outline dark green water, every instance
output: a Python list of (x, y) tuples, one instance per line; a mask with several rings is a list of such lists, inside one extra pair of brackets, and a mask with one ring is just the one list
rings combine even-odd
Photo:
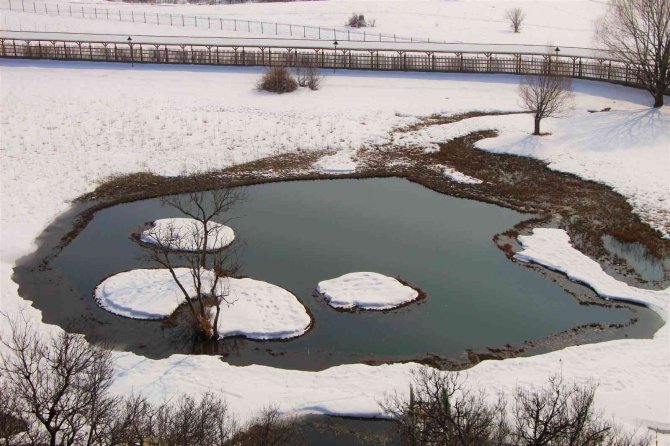
[[(468, 349), (514, 345), (590, 322), (621, 323), (629, 320), (630, 310), (580, 305), (557, 285), (537, 273), (510, 262), (490, 239), (494, 234), (502, 232), (529, 216), (488, 204), (441, 195), (402, 179), (371, 179), (275, 183), (247, 188), (248, 198), (236, 208), (232, 226), (245, 246), (241, 256), (242, 274), (279, 285), (293, 292), (313, 313), (316, 325), (306, 336), (286, 342), (256, 342), (234, 339), (220, 344), (209, 353), (229, 353), (228, 360), (237, 364), (258, 363), (292, 368), (313, 369), (370, 359), (402, 359), (423, 357), (428, 353), (453, 357)], [(170, 208), (161, 207), (160, 200), (149, 200), (116, 206), (99, 212), (85, 230), (61, 253), (52, 266), (61, 273), (80, 299), (76, 306), (96, 322), (96, 330), (119, 347), (154, 357), (201, 349), (156, 322), (127, 320), (107, 313), (94, 305), (91, 292), (103, 278), (125, 270), (149, 266), (138, 261), (142, 250), (128, 238), (144, 224), (159, 218), (179, 216)], [(318, 281), (357, 271), (372, 271), (401, 278), (426, 291), (428, 298), (423, 303), (387, 313), (344, 313), (335, 311), (313, 294)], [(65, 302), (52, 304), (51, 319), (72, 317), (72, 305)], [(68, 312), (58, 316), (59, 308), (68, 308)]]

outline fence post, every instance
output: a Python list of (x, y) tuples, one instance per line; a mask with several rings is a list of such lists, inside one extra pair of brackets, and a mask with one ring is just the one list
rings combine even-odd
[(350, 30), (347, 30), (347, 39), (348, 41), (352, 40), (350, 38)]
[[(12, 9), (12, 5), (11, 0), (9, 0), (9, 8), (11, 12)], [(4, 42), (3, 44), (3, 51), (4, 49)]]
[(109, 10), (110, 9), (106, 8), (106, 19), (109, 20)]
[(183, 13), (182, 15), (182, 24), (183, 28), (185, 25), (185, 21)]
[(261, 34), (264, 34), (264, 30), (263, 23), (262, 21), (260, 22), (261, 28)]
[(132, 21), (134, 24), (135, 20), (134, 15), (134, 10), (131, 10)]
[(94, 7), (94, 12), (96, 20), (98, 18), (97, 13), (97, 7)]
[[(234, 31), (237, 31), (237, 21), (238, 20), (234, 19)], [(221, 30), (222, 28), (222, 20), (220, 17), (221, 25)]]
[(21, 0), (22, 7), (22, 11), (25, 12), (25, 5), (24, 0)]
[(321, 29), (322, 28), (318, 27), (318, 38), (320, 41), (321, 37)]
[(36, 3), (34, 2), (33, 1), (34, 13), (36, 13)]
[(278, 35), (278, 24), (279, 23), (275, 22), (275, 34)]
[(143, 15), (144, 23), (146, 23), (146, 12), (143, 11)]
[(73, 6), (69, 5), (69, 13), (71, 17), (72, 15), (72, 7)]
[(291, 37), (292, 35), (292, 24), (289, 24), (289, 33)]
[(211, 28), (211, 19), (208, 15), (208, 28)]
[(303, 26), (303, 38), (306, 38), (306, 28), (307, 27)]
[(118, 10), (119, 16), (119, 21), (123, 21), (122, 20), (121, 10), (120, 9)]
[(248, 19), (247, 22), (248, 32), (250, 32), (250, 22)]
[(160, 25), (160, 17), (158, 13), (156, 14), (157, 24), (158, 25)]
[[(222, 18), (218, 19), (220, 20), (220, 27), (221, 31), (223, 29), (222, 24)], [(237, 24), (235, 19), (235, 31), (237, 31)], [(218, 52), (218, 49), (217, 50)]]

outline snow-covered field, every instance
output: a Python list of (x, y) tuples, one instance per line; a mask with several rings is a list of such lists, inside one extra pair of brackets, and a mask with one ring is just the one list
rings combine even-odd
[[(226, 295), (218, 325), (220, 336), (242, 335), (252, 339), (286, 339), (303, 335), (311, 325), (311, 319), (305, 308), (294, 295), (280, 287), (261, 281), (246, 278), (220, 280)], [(184, 301), (184, 296), (167, 269), (137, 269), (114, 275), (104, 280), (94, 291), (95, 299), (101, 307), (117, 315), (138, 319), (162, 319), (172, 314)], [(187, 268), (175, 268), (175, 275), (193, 297), (196, 293), (191, 276), (191, 270)], [(211, 287), (211, 274), (203, 274), (205, 288)]]
[[(359, 147), (389, 141), (391, 129), (415, 122), (418, 116), (479, 110), (517, 110), (517, 77), (355, 72), (327, 73), (321, 90), (275, 96), (254, 91), (259, 70), (201, 67), (131, 66), (0, 60), (0, 164), (0, 310), (13, 314), (22, 306), (35, 321), (42, 317), (20, 298), (11, 276), (15, 261), (33, 250), (35, 237), (73, 200), (110, 175), (146, 171), (169, 175), (220, 168), (275, 154), (304, 150), (326, 150), (335, 154), (329, 166), (356, 167), (352, 155)], [(412, 144), (441, 141), (481, 129), (498, 129), (501, 136), (478, 142), (482, 149), (533, 156), (548, 161), (551, 167), (608, 184), (629, 199), (638, 215), (668, 235), (670, 216), (670, 111), (648, 109), (652, 99), (644, 92), (613, 85), (576, 81), (575, 109), (568, 118), (542, 121), (551, 137), (531, 137), (532, 119), (526, 115), (474, 118), (451, 125), (431, 128), (406, 136), (400, 143)], [(281, 370), (262, 366), (234, 367), (214, 357), (176, 355), (160, 361), (120, 352), (115, 354), (116, 392), (142, 392), (156, 398), (208, 390), (221, 391), (242, 419), (270, 402), (288, 411), (367, 415), (379, 415), (378, 401), (388, 392), (406, 389), (410, 364), (373, 367), (360, 364), (339, 366), (320, 372)], [(353, 10), (377, 18), (377, 30), (466, 41), (591, 46), (592, 21), (602, 12), (603, 3), (584, 1), (479, 2), (475, 1), (342, 1), (224, 7), (227, 14), (246, 18), (338, 26)], [(481, 363), (467, 372), (472, 385), (509, 392), (518, 384), (536, 386), (558, 371), (573, 382), (599, 381), (597, 402), (608, 414), (632, 427), (647, 426), (670, 429), (670, 339), (667, 324), (650, 340), (623, 340), (573, 347), (539, 356)], [(570, 272), (573, 265), (584, 265), (584, 257), (559, 238), (543, 241), (533, 236), (522, 240), (529, 251), (520, 254)], [(509, 5), (521, 5), (528, 13), (528, 28), (518, 36), (510, 32), (500, 16)], [(595, 272), (580, 277), (596, 289), (609, 290), (610, 278)], [(615, 292), (621, 297), (640, 300), (641, 292), (621, 283)], [(655, 308), (668, 306), (668, 291), (658, 292)], [(103, 25), (95, 22), (82, 31), (104, 32)], [(17, 18), (3, 11), (0, 20), (4, 26)], [(73, 28), (75, 20), (58, 22)], [(608, 106), (611, 112), (590, 114)], [(178, 6), (198, 10), (208, 7)], [(44, 331), (57, 329), (41, 324)], [(114, 32), (137, 32), (118, 28)]]
[(401, 283), (397, 279), (372, 272), (359, 272), (346, 274), (336, 278), (318, 282), (317, 291), (323, 296), (331, 307), (345, 309), (359, 308), (369, 310), (386, 310), (395, 308), (417, 299), (419, 295), (418, 291)]
[[(203, 223), (197, 220), (189, 218), (169, 218), (154, 221), (152, 227), (142, 232), (140, 236), (140, 240), (145, 243), (162, 246), (162, 248), (185, 251), (199, 251), (203, 246), (204, 230)], [(210, 251), (215, 250), (219, 250), (229, 245), (233, 242), (235, 237), (233, 229), (219, 223), (211, 221), (207, 223), (207, 231), (208, 237), (206, 250)]]
[[(28, 1), (27, 12), (16, 11), (21, 0), (12, 0), (14, 11), (9, 11), (9, 0), (0, 0), (0, 6), (4, 9), (0, 18), (0, 28), (7, 30), (46, 31), (140, 35), (165, 35), (229, 37), (302, 38), (304, 33), (296, 27), (303, 25), (323, 28), (322, 38), (332, 40), (334, 29), (339, 40), (345, 42), (346, 21), (353, 12), (364, 14), (366, 18), (376, 20), (375, 28), (349, 29), (353, 32), (366, 32), (370, 35), (395, 35), (417, 39), (429, 39), (434, 42), (456, 42), (517, 45), (532, 45), (552, 49), (556, 46), (594, 48), (593, 20), (605, 12), (605, 2), (577, 0), (529, 1), (462, 0), (458, 1), (424, 0), (415, 1), (397, 0), (332, 0), (324, 2), (264, 3), (213, 6), (209, 5), (131, 5), (101, 0), (95, 1), (47, 1), (49, 12), (54, 14), (58, 2), (61, 16), (40, 15), (32, 12), (32, 1)], [(521, 33), (513, 33), (505, 16), (505, 10), (520, 6), (527, 15)], [(261, 34), (258, 26), (249, 29), (241, 23), (235, 31), (228, 26), (221, 29), (218, 18), (268, 22)], [(100, 8), (97, 20), (89, 14), (86, 18), (77, 17), (76, 11), (83, 5), (91, 11), (93, 6)], [(160, 25), (144, 23), (145, 13), (149, 15), (148, 21), (155, 22), (154, 13), (164, 14)], [(279, 23), (297, 25), (292, 34), (287, 27), (277, 28), (270, 23)], [(116, 20), (118, 10), (123, 11), (124, 22)], [(135, 11), (136, 20), (131, 23), (130, 10)], [(112, 9), (110, 20), (102, 9)], [(194, 15), (201, 17), (199, 25), (195, 27)], [(43, 2), (37, 2), (37, 11), (43, 11)], [(73, 17), (68, 16), (70, 5), (74, 10)], [(174, 15), (172, 26), (166, 16)], [(182, 14), (188, 17), (184, 22), (179, 18)], [(312, 32), (311, 38), (319, 37)]]

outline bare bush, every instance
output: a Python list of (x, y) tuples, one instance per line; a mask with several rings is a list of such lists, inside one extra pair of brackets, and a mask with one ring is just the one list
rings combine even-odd
[(444, 374), (435, 369), (421, 368), (415, 370), (408, 400), (397, 395), (382, 403), (382, 408), (395, 419), (398, 424), (400, 437), (404, 445), (413, 446), (436, 446), (469, 445), (473, 446), (487, 444), (495, 437), (493, 430), (494, 426), (506, 426), (504, 418), (499, 419), (502, 412), (496, 407), (486, 404), (481, 393), (473, 393), (466, 389), (458, 374)]
[(12, 440), (21, 433), (27, 431), (28, 427), (25, 420), (20, 417), (20, 413), (18, 409), (18, 403), (14, 390), (5, 384), (2, 384), (2, 378), (0, 375), (0, 444), (7, 446), (16, 443)]
[(596, 36), (598, 40), (615, 58), (639, 68), (639, 74), (642, 85), (654, 96), (654, 107), (661, 107), (664, 103), (664, 94), (670, 86), (670, 0), (610, 0), (608, 12), (596, 25)]
[(567, 77), (557, 76), (550, 74), (542, 74), (538, 75), (528, 75), (524, 76), (519, 86), (519, 94), (522, 107), (534, 114), (534, 135), (541, 135), (540, 126), (541, 120), (547, 117), (554, 117), (562, 115), (565, 111), (572, 107), (572, 101), (573, 95), (571, 78)]
[(362, 14), (356, 13), (352, 13), (352, 14), (349, 18), (346, 24), (347, 26), (356, 28), (367, 27), (368, 23), (365, 18), (366, 17)]
[(230, 413), (225, 402), (214, 394), (208, 392), (198, 398), (188, 395), (182, 396), (173, 403), (161, 405), (155, 411), (149, 413), (152, 419), (143, 424), (149, 427), (151, 431), (144, 433), (161, 445), (169, 446), (192, 445), (203, 445), (226, 446), (237, 431), (236, 422)]
[(318, 90), (321, 84), (322, 78), (320, 74), (318, 69), (311, 63), (305, 63), (303, 64), (298, 64), (295, 68), (295, 73), (297, 82), (299, 86), (303, 87), (307, 87), (311, 90)]
[(552, 377), (547, 386), (536, 390), (518, 388), (511, 398), (510, 411), (502, 396), (497, 397), (497, 403), (491, 404), (483, 393), (470, 391), (458, 374), (446, 373), (431, 369), (425, 369), (415, 372), (408, 397), (393, 396), (382, 404), (382, 408), (396, 420), (402, 443), (408, 446), (592, 446), (644, 446), (648, 441), (647, 437), (638, 437), (624, 433), (615, 425), (603, 419), (602, 414), (594, 410), (595, 385), (580, 386), (566, 384), (560, 377)]
[(517, 8), (506, 9), (505, 16), (509, 22), (512, 29), (515, 33), (519, 33), (524, 20), (526, 16), (522, 9), (517, 7)]
[(299, 430), (297, 419), (291, 416), (282, 416), (277, 407), (268, 407), (262, 411), (260, 415), (253, 420), (236, 436), (232, 442), (233, 445), (248, 446), (298, 446), (302, 444), (299, 439)]
[(272, 92), (280, 94), (294, 91), (298, 88), (298, 84), (292, 76), (287, 68), (282, 66), (276, 66), (270, 68), (263, 76), (257, 85), (257, 90)]

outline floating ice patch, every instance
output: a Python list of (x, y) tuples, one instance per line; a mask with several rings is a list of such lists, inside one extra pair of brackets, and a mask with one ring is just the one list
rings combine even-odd
[(398, 307), (417, 299), (419, 295), (418, 291), (401, 283), (397, 279), (372, 272), (358, 272), (346, 274), (336, 278), (319, 282), (317, 290), (333, 308), (348, 309), (357, 308), (371, 310), (386, 310)]
[(587, 284), (597, 292), (602, 298), (631, 302), (651, 307), (657, 311), (663, 318), (667, 319), (668, 304), (670, 300), (670, 287), (659, 291), (636, 288), (618, 280), (605, 273), (598, 263), (574, 248), (570, 243), (569, 235), (563, 229), (543, 228), (535, 228), (532, 235), (518, 237), (519, 241), (525, 249), (515, 254), (515, 258), (524, 261), (537, 263), (549, 268), (566, 274), (571, 280)]
[[(311, 325), (311, 318), (302, 304), (294, 295), (280, 287), (258, 280), (228, 278), (228, 294), (226, 299), (230, 304), (223, 303), (218, 324), (220, 336), (240, 335), (253, 339), (283, 339), (296, 337), (305, 333)], [(136, 269), (112, 276), (103, 281), (94, 291), (96, 301), (104, 309), (118, 315), (136, 319), (160, 320), (170, 315), (185, 302), (184, 296), (167, 269)], [(195, 295), (189, 268), (176, 268), (175, 274), (191, 296)], [(213, 276), (208, 270), (204, 275), (205, 288)], [(215, 312), (211, 311), (212, 318)]]
[[(197, 220), (189, 218), (168, 218), (154, 221), (152, 228), (145, 230), (140, 236), (140, 241), (150, 244), (159, 244), (173, 250), (188, 251), (198, 251), (203, 244), (203, 224)], [(208, 230), (207, 245), (207, 250), (212, 251), (221, 249), (227, 246), (233, 242), (235, 237), (233, 229), (227, 226), (214, 222), (209, 222), (207, 225)]]

